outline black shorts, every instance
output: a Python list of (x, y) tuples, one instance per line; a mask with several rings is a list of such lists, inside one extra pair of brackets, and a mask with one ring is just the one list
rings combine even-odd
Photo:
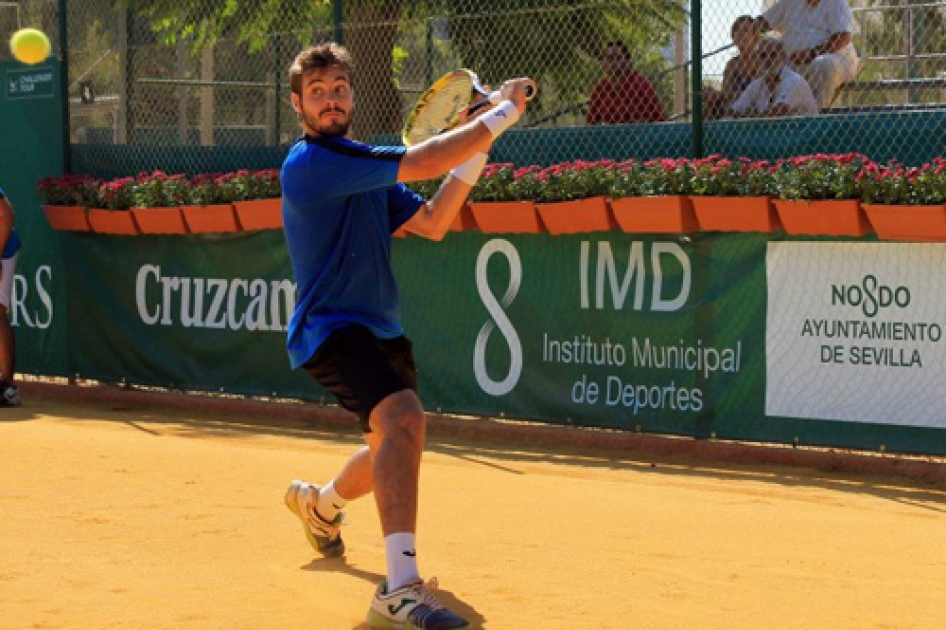
[(417, 391), (417, 377), (411, 341), (403, 336), (391, 339), (378, 339), (364, 326), (352, 325), (333, 331), (303, 367), (323, 386), (333, 393), (344, 408), (358, 415), (362, 430), (366, 433), (370, 432), (368, 420), (371, 411), (382, 401), (390, 395), (406, 389)]

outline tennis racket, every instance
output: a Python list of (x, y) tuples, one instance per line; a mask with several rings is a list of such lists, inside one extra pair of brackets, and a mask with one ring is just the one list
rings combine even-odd
[[(485, 90), (474, 72), (464, 69), (459, 69), (444, 75), (422, 94), (408, 116), (402, 132), (402, 140), (406, 146), (412, 146), (459, 125), (459, 110), (469, 105), (471, 114), (491, 103), (496, 105), (500, 100), (500, 91), (495, 91), (491, 93)], [(527, 87), (527, 99), (531, 100), (536, 95), (537, 87), (533, 84)]]

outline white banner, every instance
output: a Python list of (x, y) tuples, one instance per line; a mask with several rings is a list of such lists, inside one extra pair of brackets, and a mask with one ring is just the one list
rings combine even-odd
[(769, 242), (767, 252), (767, 284), (768, 288), (766, 414), (772, 416), (946, 428), (946, 244), (836, 243)]

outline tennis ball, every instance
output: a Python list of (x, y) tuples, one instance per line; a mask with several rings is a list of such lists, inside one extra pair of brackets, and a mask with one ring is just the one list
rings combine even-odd
[(25, 64), (34, 65), (42, 62), (48, 58), (51, 52), (51, 45), (47, 36), (41, 30), (30, 28), (23, 28), (12, 35), (10, 42), (10, 47), (13, 54), (16, 59)]

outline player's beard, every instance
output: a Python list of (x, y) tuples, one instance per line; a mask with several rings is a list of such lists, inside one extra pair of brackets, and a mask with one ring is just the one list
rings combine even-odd
[[(344, 137), (348, 135), (351, 123), (351, 117), (352, 109), (347, 113), (338, 108), (324, 109), (320, 112), (315, 121), (311, 120), (307, 112), (303, 109), (302, 116), (303, 120), (308, 127), (316, 131), (320, 136), (333, 137)], [(332, 111), (338, 112), (344, 115), (343, 120), (332, 122), (322, 122), (322, 115)]]

